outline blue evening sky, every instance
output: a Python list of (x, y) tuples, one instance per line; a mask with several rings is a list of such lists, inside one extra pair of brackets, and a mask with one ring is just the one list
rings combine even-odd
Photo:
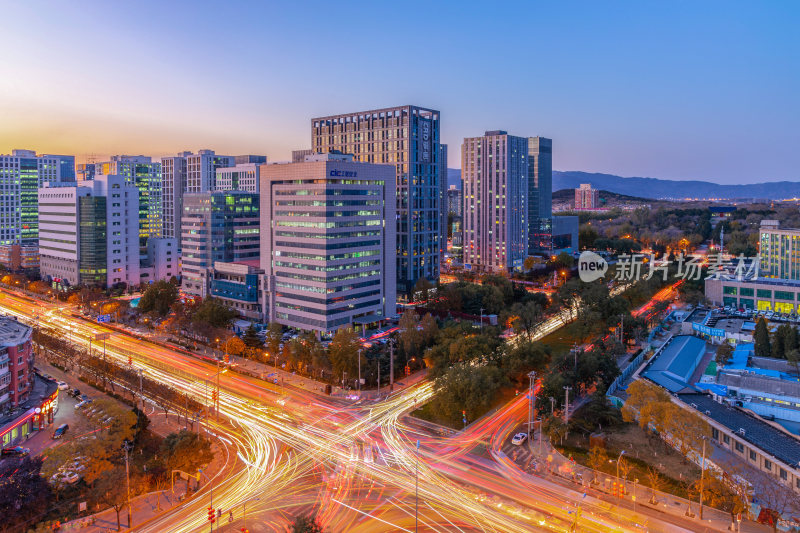
[(0, 35), (0, 154), (15, 148), (79, 154), (142, 153), (157, 156), (187, 149), (211, 148), (221, 153), (266, 153), (272, 160), (287, 159), (291, 150), (310, 146), (310, 117), (410, 103), (441, 110), (443, 141), (450, 145), (450, 167), (459, 167), (461, 139), (493, 129), (554, 138), (554, 168), (676, 179), (705, 179), (729, 184), (800, 178), (800, 40), (798, 36), (799, 2), (466, 2), (372, 2), (183, 2), (161, 1), (9, 2), (3, 7), (4, 30)]

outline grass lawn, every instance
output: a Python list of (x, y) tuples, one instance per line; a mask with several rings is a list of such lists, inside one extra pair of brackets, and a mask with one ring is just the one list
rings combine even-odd
[[(648, 478), (648, 466), (657, 468), (663, 479), (662, 491), (686, 498), (690, 496), (687, 492), (685, 484), (700, 479), (700, 469), (694, 464), (684, 460), (682, 456), (657, 437), (648, 437), (637, 424), (624, 424), (605, 431), (607, 445), (606, 452), (609, 459), (600, 470), (613, 478), (616, 474), (616, 459), (621, 451), (625, 449), (625, 457), (633, 467), (627, 478), (630, 482), (638, 478), (640, 486), (650, 486)], [(589, 436), (574, 432), (566, 440), (563, 446), (557, 446), (565, 456), (571, 456), (579, 463), (589, 467)]]

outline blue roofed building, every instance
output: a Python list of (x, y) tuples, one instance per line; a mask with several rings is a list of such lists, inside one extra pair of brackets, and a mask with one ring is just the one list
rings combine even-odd
[(702, 360), (706, 350), (706, 344), (704, 340), (690, 335), (675, 336), (653, 356), (641, 375), (673, 393), (695, 390), (691, 384), (693, 374)]

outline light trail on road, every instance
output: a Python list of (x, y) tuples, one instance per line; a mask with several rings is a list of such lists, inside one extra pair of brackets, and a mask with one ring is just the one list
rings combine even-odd
[[(430, 381), (413, 385), (379, 403), (345, 402), (294, 389), (285, 389), (257, 379), (229, 372), (220, 375), (220, 424), (208, 418), (205, 428), (220, 437), (238, 460), (213, 487), (214, 507), (238, 512), (247, 501), (248, 529), (255, 531), (279, 531), (299, 509), (314, 508), (324, 525), (335, 531), (360, 531), (414, 530), (415, 484), (418, 471), (420, 525), (424, 531), (570, 531), (580, 494), (527, 474), (521, 476), (516, 465), (500, 456), (484, 457), (475, 453), (483, 441), (501, 439), (527, 403), (514, 402), (458, 436), (445, 439), (422, 434), (399, 419), (434, 395)], [(40, 324), (67, 331), (75, 343), (87, 346), (97, 333), (112, 333), (106, 344), (106, 356), (125, 365), (129, 356), (148, 376), (185, 392), (208, 405), (207, 379), (217, 371), (216, 365), (71, 315), (70, 309), (0, 291), (0, 309), (33, 323), (35, 314)], [(206, 515), (210, 494), (208, 484), (193, 498), (135, 529), (150, 532), (189, 532), (208, 527)], [(581, 517), (580, 531), (643, 531), (630, 516), (593, 508)], [(650, 531), (680, 531), (673, 529), (646, 529)], [(417, 456), (416, 441), (421, 442)]]

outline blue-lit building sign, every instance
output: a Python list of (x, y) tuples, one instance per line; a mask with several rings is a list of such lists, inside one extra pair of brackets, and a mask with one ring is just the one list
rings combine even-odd
[(693, 323), (692, 326), (693, 330), (705, 335), (713, 337), (725, 337), (725, 330), (718, 328), (712, 328), (708, 326), (696, 323)]

